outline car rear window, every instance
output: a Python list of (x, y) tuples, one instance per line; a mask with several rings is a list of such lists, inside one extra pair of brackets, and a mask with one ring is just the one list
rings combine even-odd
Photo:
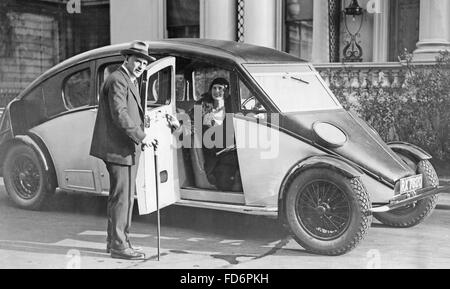
[(90, 93), (91, 77), (91, 73), (89, 68), (76, 72), (67, 77), (64, 82), (63, 89), (63, 97), (65, 105), (68, 110), (90, 105)]

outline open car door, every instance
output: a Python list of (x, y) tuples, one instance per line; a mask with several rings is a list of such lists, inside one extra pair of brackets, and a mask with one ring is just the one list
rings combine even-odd
[[(158, 144), (156, 152), (158, 161), (158, 197), (159, 209), (177, 202), (180, 199), (178, 173), (176, 166), (177, 157), (176, 142), (165, 116), (167, 114), (175, 115), (175, 57), (166, 57), (150, 64), (144, 76), (141, 95), (145, 97), (143, 105), (145, 112), (145, 134), (149, 133), (155, 136), (158, 141)], [(140, 215), (149, 214), (157, 210), (157, 186), (155, 172), (155, 152), (153, 147), (146, 147), (141, 155), (136, 182), (138, 205)]]

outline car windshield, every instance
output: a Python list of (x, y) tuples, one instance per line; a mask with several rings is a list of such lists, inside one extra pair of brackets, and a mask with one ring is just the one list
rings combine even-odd
[(299, 112), (321, 110), (329, 110), (342, 108), (338, 101), (329, 90), (325, 88), (325, 84), (321, 80), (316, 72), (307, 65), (244, 65), (247, 70), (258, 84), (272, 100), (282, 112)]

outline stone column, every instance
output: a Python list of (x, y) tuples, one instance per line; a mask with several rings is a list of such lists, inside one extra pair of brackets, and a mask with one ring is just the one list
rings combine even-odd
[(245, 0), (244, 15), (244, 40), (246, 43), (264, 46), (274, 48), (276, 47), (276, 2), (273, 0)]
[(201, 0), (200, 12), (201, 16), (200, 35), (204, 38), (228, 40), (235, 40), (236, 36), (236, 1), (224, 0)]
[(312, 59), (312, 63), (323, 63), (330, 62), (329, 57), (329, 49), (330, 45), (329, 40), (329, 23), (328, 4), (328, 0), (313, 0), (313, 36)]
[(446, 0), (420, 0), (420, 17), (419, 40), (417, 44), (417, 49), (414, 53), (414, 60), (421, 61), (434, 61), (439, 52), (443, 50), (450, 49), (450, 32), (448, 20), (450, 16), (450, 1)]
[(374, 13), (374, 20), (373, 57), (373, 62), (388, 62), (388, 53), (389, 23), (389, 0), (381, 0), (378, 2), (379, 7), (375, 7), (374, 11), (370, 11), (370, 13)]

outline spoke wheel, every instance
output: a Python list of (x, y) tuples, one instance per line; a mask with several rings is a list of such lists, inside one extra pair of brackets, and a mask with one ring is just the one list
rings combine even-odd
[(296, 208), (296, 212), (300, 223), (308, 233), (318, 239), (325, 240), (334, 240), (343, 234), (347, 229), (350, 223), (351, 217), (351, 205), (350, 200), (339, 187), (332, 183), (325, 180), (319, 180), (309, 184), (297, 195)]
[(325, 255), (340, 255), (352, 250), (364, 238), (371, 223), (370, 207), (371, 203), (367, 192), (359, 178), (350, 178), (334, 170), (327, 168), (313, 168), (304, 171), (300, 171), (291, 176), (286, 186), (283, 209), (287, 226), (293, 237), (301, 246), (310, 252)]
[(47, 198), (54, 193), (56, 184), (54, 174), (46, 170), (42, 162), (34, 149), (24, 144), (16, 144), (9, 149), (6, 155), (3, 167), (3, 172), (5, 187), (8, 195), (16, 205), (22, 208), (36, 210), (42, 208)]
[(30, 157), (26, 155), (20, 155), (17, 159), (13, 166), (12, 173), (13, 183), (16, 191), (19, 196), (25, 200), (29, 200), (36, 196), (39, 190), (40, 182), (41, 177), (38, 169)]

